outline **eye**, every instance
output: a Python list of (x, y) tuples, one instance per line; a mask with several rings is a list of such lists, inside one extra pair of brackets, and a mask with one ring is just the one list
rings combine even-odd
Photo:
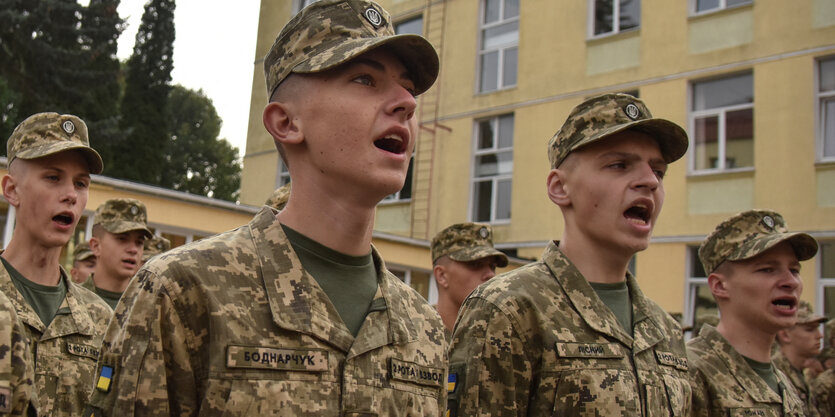
[(76, 181), (76, 186), (79, 188), (83, 188), (81, 189), (87, 188), (89, 187), (89, 183), (88, 181), (80, 180), (78, 181)]
[(765, 273), (769, 274), (774, 272), (774, 268), (772, 267), (764, 267), (757, 269), (756, 272)]
[(372, 76), (368, 74), (364, 74), (356, 77), (351, 80), (354, 82), (369, 86), (373, 86), (375, 85), (374, 80)]
[(626, 163), (621, 161), (617, 161), (619, 162), (609, 163), (611, 164), (607, 165), (608, 168), (619, 169), (625, 169), (626, 167)]
[(665, 177), (666, 173), (666, 171), (665, 170), (657, 169), (655, 170), (654, 171), (655, 174), (659, 179), (663, 179)]

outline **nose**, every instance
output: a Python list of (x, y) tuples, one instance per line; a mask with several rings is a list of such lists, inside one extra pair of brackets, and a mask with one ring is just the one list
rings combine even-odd
[(661, 180), (656, 173), (653, 167), (649, 165), (642, 165), (637, 174), (638, 176), (634, 183), (634, 188), (647, 188), (652, 191), (656, 190), (661, 182)]
[(794, 273), (789, 269), (785, 267), (783, 274), (783, 278), (780, 283), (781, 288), (792, 290), (802, 290), (802, 282), (799, 276)]
[(400, 84), (395, 82), (392, 89), (392, 98), (388, 105), (388, 112), (399, 117), (404, 121), (412, 119), (417, 105), (416, 99), (409, 90)]
[(78, 198), (78, 191), (72, 182), (70, 180), (62, 189), (62, 196), (63, 194), (62, 200), (74, 206)]

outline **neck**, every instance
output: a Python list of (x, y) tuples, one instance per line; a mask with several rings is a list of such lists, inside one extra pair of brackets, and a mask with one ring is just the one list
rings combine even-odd
[(34, 242), (25, 242), (26, 239), (20, 238), (15, 234), (3, 254), (4, 259), (8, 262), (25, 277), (29, 280), (35, 283), (46, 286), (57, 286), (60, 280), (60, 265), (59, 261), (62, 247), (45, 247)]
[(761, 362), (771, 362), (771, 347), (775, 340), (776, 332), (768, 332), (729, 317), (722, 316), (716, 329), (728, 342), (737, 352), (746, 357)]
[(436, 309), (441, 318), (444, 325), (450, 332), (453, 330), (458, 313), (461, 306), (453, 302), (447, 294), (446, 292), (440, 292)]
[(131, 277), (124, 278), (108, 273), (97, 266), (92, 276), (93, 282), (96, 287), (103, 290), (120, 293), (124, 292), (127, 287)]
[(588, 282), (603, 283), (616, 283), (625, 281), (628, 263), (631, 255), (626, 256), (603, 245), (596, 244), (586, 239), (573, 237), (567, 229), (565, 234), (559, 244), (560, 251), (573, 263)]
[(805, 361), (809, 358), (803, 356), (796, 352), (788, 345), (781, 345), (781, 351), (782, 353), (790, 363), (792, 367), (798, 370), (803, 370), (804, 366), (803, 365)]

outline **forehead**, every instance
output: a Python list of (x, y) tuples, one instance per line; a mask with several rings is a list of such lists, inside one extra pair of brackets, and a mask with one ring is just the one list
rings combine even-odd
[(58, 169), (70, 172), (74, 175), (81, 174), (89, 174), (90, 170), (86, 160), (79, 150), (70, 150), (34, 159), (21, 159), (17, 158), (12, 162), (28, 168), (45, 169)]
[(610, 135), (605, 138), (592, 143), (572, 152), (588, 154), (597, 156), (612, 152), (619, 153), (629, 153), (640, 154), (650, 159), (663, 159), (660, 148), (656, 140), (646, 133), (636, 130), (630, 129)]
[(794, 249), (788, 241), (783, 241), (763, 252), (758, 254), (755, 256), (744, 260), (736, 261), (735, 262), (751, 264), (755, 263), (778, 262), (784, 261), (792, 263), (799, 263), (796, 255)]
[(383, 69), (411, 80), (412, 78), (409, 71), (401, 59), (393, 52), (385, 46), (381, 46), (364, 53), (332, 69), (334, 71), (343, 70), (358, 65), (367, 65), (375, 67), (379, 65), (383, 67), (378, 69)]

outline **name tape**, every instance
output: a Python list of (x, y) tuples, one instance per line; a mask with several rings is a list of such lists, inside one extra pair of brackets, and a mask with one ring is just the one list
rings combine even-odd
[(328, 371), (328, 352), (323, 350), (307, 349), (286, 349), (267, 347), (235, 346), (227, 346), (227, 368), (240, 368), (286, 370), (314, 372)]

